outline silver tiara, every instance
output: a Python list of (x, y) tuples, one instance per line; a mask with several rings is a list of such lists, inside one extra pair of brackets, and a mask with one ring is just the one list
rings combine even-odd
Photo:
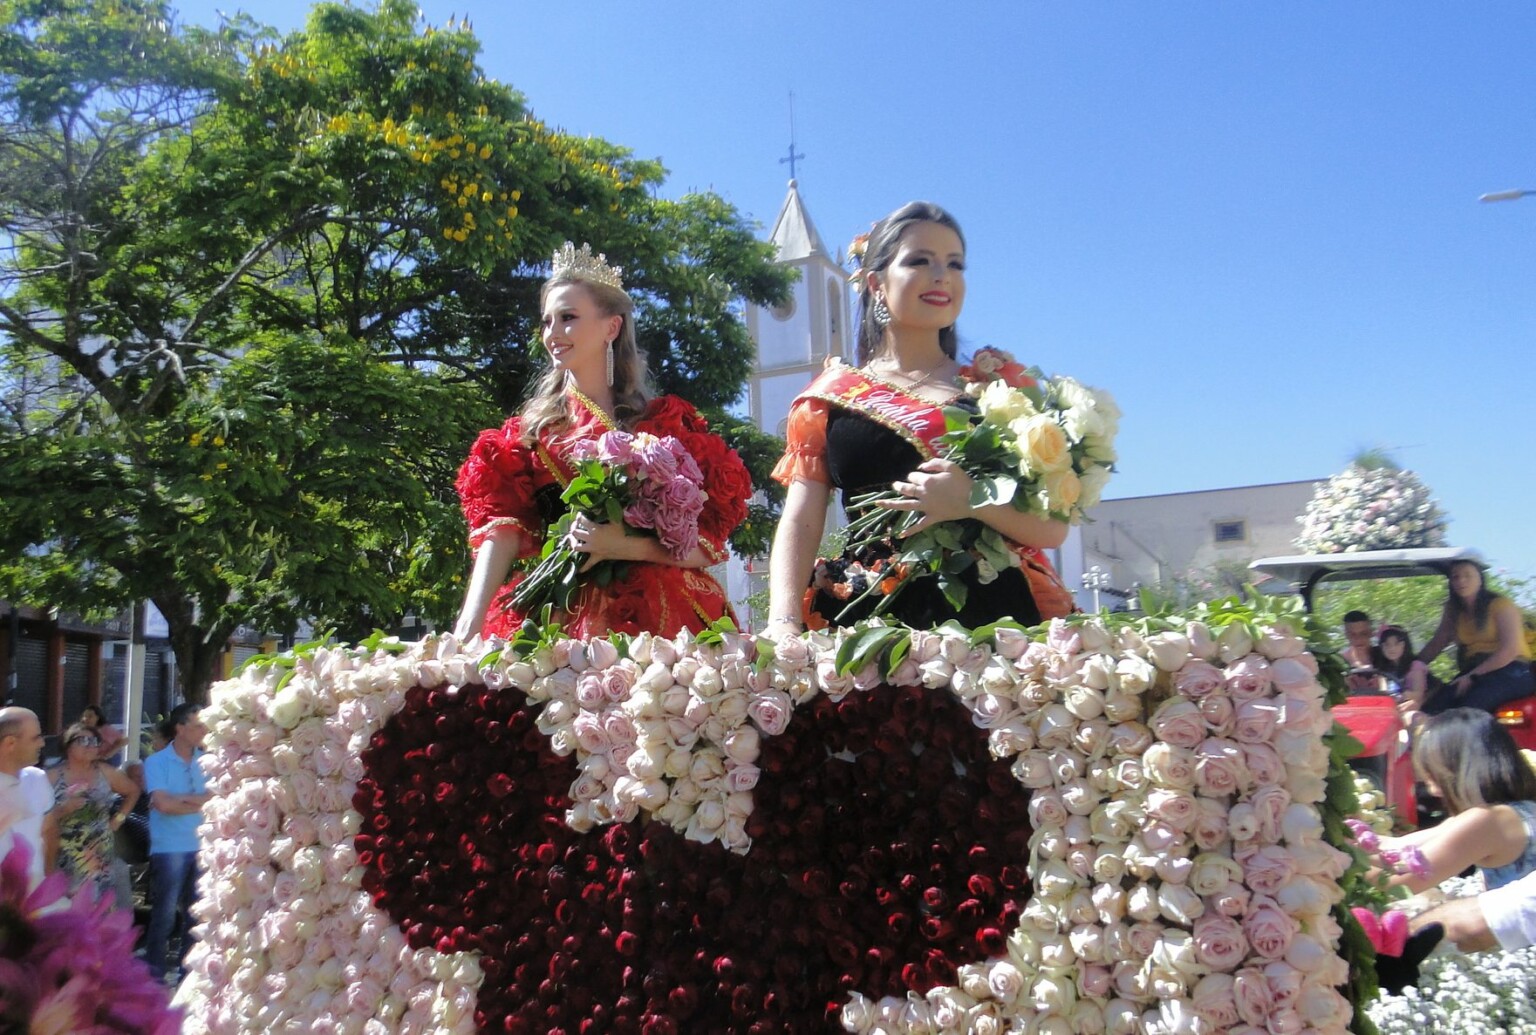
[(553, 254), (553, 275), (558, 276), (565, 274), (578, 279), (598, 283), (623, 291), (623, 286), (621, 278), (622, 268), (607, 264), (605, 254), (594, 255), (589, 244), (584, 243), (579, 250), (570, 241), (566, 241), (562, 247)]

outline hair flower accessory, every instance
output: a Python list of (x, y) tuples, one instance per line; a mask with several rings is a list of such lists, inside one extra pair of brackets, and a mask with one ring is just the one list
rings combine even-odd
[(855, 236), (846, 248), (846, 261), (852, 265), (853, 269), (848, 278), (850, 283), (856, 283), (863, 272), (863, 259), (868, 247), (870, 237), (870, 233), (866, 232)]

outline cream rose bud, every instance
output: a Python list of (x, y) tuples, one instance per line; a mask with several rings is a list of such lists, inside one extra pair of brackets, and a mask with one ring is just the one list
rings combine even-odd
[(926, 996), (934, 1023), (940, 1031), (947, 1033), (961, 1033), (969, 1009), (975, 1005), (975, 999), (961, 990), (953, 987), (937, 986), (929, 991)]
[(1095, 885), (1090, 893), (1100, 921), (1105, 924), (1112, 924), (1123, 919), (1126, 915), (1129, 905), (1127, 892), (1111, 881), (1119, 880), (1117, 875), (1104, 882)]
[(1069, 713), (1079, 720), (1092, 720), (1104, 715), (1105, 696), (1103, 691), (1086, 685), (1067, 687), (1062, 696), (1062, 702)]
[(1141, 817), (1139, 809), (1130, 801), (1122, 798), (1104, 803), (1096, 807), (1089, 818), (1094, 840), (1105, 843), (1119, 843), (1128, 839)]
[(1007, 698), (989, 693), (983, 692), (975, 695), (968, 702), (974, 724), (979, 728), (990, 731), (1005, 724), (1018, 716), (1018, 711)]
[(868, 1035), (872, 1030), (877, 1014), (874, 1004), (857, 992), (849, 992), (849, 1001), (840, 1011), (840, 1020), (845, 1030), (856, 1035)]
[(1186, 884), (1193, 868), (1193, 860), (1186, 857), (1166, 856), (1159, 858), (1155, 864), (1155, 875), (1166, 884)]
[(1173, 790), (1186, 791), (1193, 789), (1196, 781), (1195, 755), (1188, 749), (1165, 742), (1155, 742), (1142, 754), (1142, 770), (1153, 785)]
[(1217, 635), (1218, 656), (1224, 664), (1230, 664), (1252, 653), (1254, 640), (1246, 621), (1232, 621), (1225, 625)]
[(991, 730), (988, 739), (989, 753), (996, 759), (1008, 758), (1030, 750), (1034, 745), (1034, 729), (1021, 718), (1016, 716), (1006, 723)]
[(919, 667), (920, 678), (923, 686), (929, 689), (947, 688), (952, 680), (955, 672), (953, 665), (942, 657), (936, 657), (922, 663)]
[(1012, 1004), (1023, 990), (1025, 985), (1024, 977), (1020, 970), (1007, 960), (995, 960), (988, 965), (986, 981), (991, 995), (996, 999), (1006, 1004)]
[(1260, 629), (1256, 649), (1270, 659), (1288, 658), (1302, 654), (1306, 647), (1306, 641), (1292, 626), (1284, 622), (1277, 623)]
[(1074, 974), (1045, 970), (1036, 978), (1030, 990), (1030, 996), (1036, 1009), (1057, 1015), (1069, 1012), (1076, 1002)]
[(1119, 998), (1113, 998), (1104, 1006), (1105, 1035), (1140, 1035), (1141, 1027), (1140, 1008), (1133, 1002)]
[(1286, 806), (1280, 820), (1280, 834), (1289, 845), (1313, 843), (1322, 839), (1323, 831), (1322, 820), (1314, 806), (1308, 804), (1294, 803)]
[(1163, 916), (1176, 923), (1188, 925), (1205, 913), (1205, 905), (1201, 897), (1186, 885), (1163, 884), (1158, 891), (1160, 909)]
[(1144, 922), (1156, 919), (1161, 911), (1157, 889), (1146, 883), (1139, 883), (1126, 894), (1126, 912), (1133, 919)]
[(1119, 755), (1141, 756), (1154, 741), (1152, 731), (1142, 723), (1137, 721), (1122, 721), (1115, 724), (1110, 730), (1107, 751)]
[(1168, 632), (1161, 632), (1145, 638), (1145, 646), (1150, 655), (1150, 660), (1160, 670), (1171, 673), (1176, 672), (1185, 664), (1190, 654), (1189, 640), (1182, 633)]
[(1062, 704), (1051, 704), (1039, 710), (1036, 726), (1036, 741), (1039, 746), (1045, 748), (1052, 748), (1070, 745), (1073, 741), (1076, 729), (1077, 719)]
[(1088, 817), (1098, 806), (1101, 800), (1100, 796), (1084, 779), (1076, 779), (1061, 787), (1060, 792), (1062, 802), (1071, 815)]
[(1119, 658), (1116, 664), (1116, 682), (1122, 692), (1130, 694), (1142, 694), (1156, 681), (1157, 669), (1153, 664), (1144, 658), (1134, 655), (1127, 655)]
[(1101, 693), (1114, 687), (1117, 683), (1116, 660), (1108, 654), (1092, 654), (1082, 659), (1077, 669), (1077, 675), (1081, 688), (1097, 691)]
[[(1092, 874), (1095, 880), (1102, 886), (1118, 881), (1125, 872), (1125, 865), (1122, 853), (1118, 848), (1108, 845), (1100, 845), (1097, 850), (1093, 863)], [(1117, 894), (1121, 890), (1117, 887), (1113, 889)]]

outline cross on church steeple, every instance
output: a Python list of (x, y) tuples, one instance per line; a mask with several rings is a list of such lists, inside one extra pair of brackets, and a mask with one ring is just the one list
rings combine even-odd
[(790, 101), (790, 112), (791, 134), (787, 157), (779, 159), (779, 164), (789, 164), (792, 180), (797, 178), (796, 165), (797, 160), (803, 160), (806, 156), (802, 153), (797, 153), (795, 149), (794, 112), (793, 101), (794, 95), (792, 90), (789, 95)]

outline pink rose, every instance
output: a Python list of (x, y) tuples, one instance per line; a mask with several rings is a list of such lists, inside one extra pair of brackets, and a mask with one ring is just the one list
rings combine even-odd
[(1038, 790), (1030, 799), (1029, 810), (1031, 823), (1037, 830), (1060, 827), (1066, 822), (1068, 811), (1059, 793), (1051, 790)]
[(1285, 775), (1285, 766), (1277, 752), (1269, 744), (1241, 744), (1246, 767), (1255, 785), (1279, 784)]
[(610, 745), (625, 744), (631, 744), (636, 742), (638, 734), (633, 720), (622, 712), (614, 710), (602, 713), (601, 719), (603, 731)]
[[(1303, 973), (1289, 963), (1276, 961), (1267, 964), (1262, 968), (1265, 978), (1269, 985), (1272, 1001), (1277, 1009), (1295, 1007), (1301, 997), (1304, 979)], [(1298, 942), (1307, 936), (1298, 936)]]
[(604, 698), (610, 702), (620, 702), (628, 697), (638, 677), (637, 669), (632, 662), (627, 661), (598, 670), (598, 682)]
[[(1274, 660), (1270, 667), (1270, 677), (1277, 687), (1285, 692), (1303, 691), (1316, 686), (1315, 674), (1316, 669), (1308, 666), (1301, 657), (1285, 657)], [(1311, 660), (1309, 655), (1306, 660)]]
[(1205, 915), (1194, 921), (1192, 934), (1196, 956), (1202, 964), (1223, 971), (1229, 971), (1238, 965), (1245, 957), (1249, 948), (1241, 925), (1234, 919), (1220, 915)]
[(1235, 743), (1219, 738), (1207, 738), (1195, 751), (1195, 779), (1197, 788), (1202, 795), (1223, 796), (1238, 793), (1246, 789), (1249, 783), (1249, 775), (1241, 748)]
[(1192, 701), (1182, 698), (1171, 698), (1158, 707), (1150, 723), (1151, 728), (1160, 739), (1175, 746), (1192, 749), (1198, 746), (1205, 738), (1205, 723), (1198, 706)]
[(758, 783), (760, 773), (759, 769), (755, 764), (747, 763), (733, 763), (728, 766), (725, 778), (725, 786), (728, 793), (735, 793), (752, 790)]
[(1225, 671), (1226, 686), (1230, 695), (1239, 701), (1255, 699), (1268, 693), (1271, 680), (1270, 663), (1260, 656), (1250, 654), (1228, 665)]
[(581, 708), (590, 711), (595, 711), (601, 708), (606, 701), (605, 695), (599, 673), (590, 671), (581, 675), (576, 686), (576, 701)]
[(1220, 890), (1209, 896), (1210, 903), (1213, 909), (1222, 915), (1236, 918), (1244, 916), (1248, 911), (1252, 896), (1250, 891), (1240, 883), (1234, 880)]
[(1164, 788), (1156, 788), (1149, 793), (1146, 800), (1147, 815), (1181, 832), (1188, 831), (1196, 820), (1198, 812), (1194, 797), (1186, 793)]
[(1267, 959), (1278, 959), (1284, 956), (1292, 940), (1299, 931), (1299, 924), (1270, 897), (1256, 894), (1250, 902), (1250, 907), (1242, 922), (1243, 929), (1255, 952)]
[(1266, 1028), (1269, 1016), (1275, 1007), (1268, 982), (1260, 969), (1250, 967), (1238, 970), (1234, 976), (1234, 996), (1239, 1016), (1246, 1022), (1261, 1029)]
[(1221, 689), (1225, 681), (1222, 671), (1205, 660), (1189, 660), (1176, 674), (1174, 680), (1178, 692), (1188, 698), (1199, 699), (1207, 697)]
[(1089, 964), (1080, 959), (1078, 963), (1078, 985), (1080, 993), (1084, 996), (1099, 999), (1108, 997), (1112, 986), (1112, 976), (1110, 968), (1101, 964)]
[(1317, 699), (1313, 696), (1288, 693), (1281, 700), (1282, 717), (1280, 721), (1284, 729), (1295, 731), (1322, 730), (1318, 728), (1323, 718), (1321, 708)]
[(1266, 895), (1274, 895), (1296, 875), (1296, 861), (1288, 850), (1277, 845), (1266, 845), (1261, 847), (1240, 850), (1237, 854), (1237, 859), (1243, 866), (1246, 884), (1256, 892)]
[(1224, 695), (1215, 695), (1199, 700), (1200, 712), (1210, 730), (1219, 736), (1226, 736), (1230, 731), (1235, 718), (1235, 707), (1232, 699)]
[(1228, 1031), (1240, 1020), (1235, 997), (1235, 979), (1231, 974), (1215, 973), (1203, 977), (1195, 986), (1192, 995), (1193, 1008), (1219, 1031)]
[(1068, 623), (1064, 619), (1055, 618), (1050, 623), (1046, 639), (1047, 646), (1061, 654), (1072, 655), (1079, 653), (1082, 649), (1082, 641), (1077, 627)]
[(573, 725), (573, 729), (576, 741), (581, 750), (591, 754), (605, 753), (611, 744), (604, 730), (601, 717), (593, 712), (585, 711), (578, 714)]
[(1272, 785), (1267, 785), (1258, 788), (1250, 798), (1257, 824), (1258, 836), (1271, 842), (1280, 840), (1282, 835), (1282, 822), (1291, 803), (1291, 796), (1285, 788)]
[(1267, 743), (1272, 739), (1276, 731), (1280, 714), (1280, 706), (1272, 700), (1248, 700), (1238, 704), (1233, 733), (1234, 739), (1246, 743)]
[(746, 713), (764, 734), (774, 736), (782, 733), (789, 723), (793, 710), (793, 704), (788, 694), (778, 690), (767, 690), (751, 695)]

